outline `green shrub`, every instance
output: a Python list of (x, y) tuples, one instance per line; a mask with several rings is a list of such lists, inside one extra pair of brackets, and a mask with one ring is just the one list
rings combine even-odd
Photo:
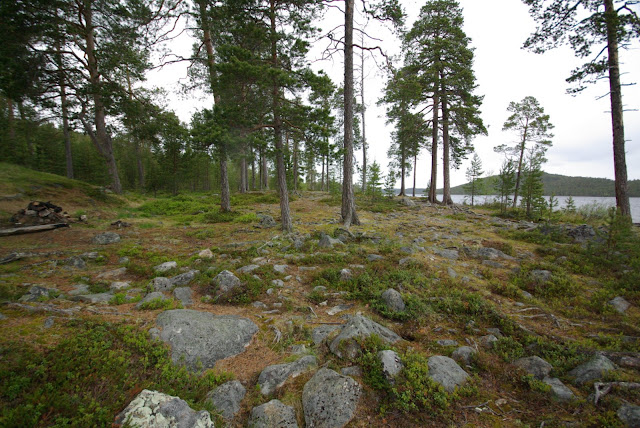
[(171, 299), (167, 299), (160, 297), (153, 299), (142, 304), (140, 307), (141, 310), (148, 310), (165, 309), (176, 308), (180, 305), (175, 302), (175, 301)]
[(511, 337), (505, 337), (498, 338), (498, 341), (493, 344), (493, 352), (499, 356), (506, 362), (510, 362), (514, 361), (519, 358), (523, 357), (525, 353), (524, 348), (519, 342)]
[(114, 305), (120, 305), (126, 303), (127, 303), (127, 298), (126, 300), (127, 294), (125, 293), (117, 293), (109, 300), (109, 304)]

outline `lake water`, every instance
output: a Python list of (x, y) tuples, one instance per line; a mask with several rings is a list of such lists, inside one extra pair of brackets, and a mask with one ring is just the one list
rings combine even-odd
[[(615, 207), (615, 197), (586, 197), (574, 196), (573, 198), (576, 208), (596, 203), (610, 207)], [(630, 198), (630, 201), (632, 219), (634, 223), (640, 223), (640, 198)], [(475, 196), (473, 201), (477, 204), (481, 204), (486, 201), (491, 202), (496, 198), (494, 195), (482, 196)], [(451, 195), (453, 202), (461, 205), (466, 199), (470, 204), (470, 195)], [(564, 208), (566, 205), (567, 196), (555, 196), (558, 200), (558, 206), (553, 210)], [(548, 201), (549, 197), (545, 195), (545, 199)], [(441, 195), (437, 196), (441, 199)]]

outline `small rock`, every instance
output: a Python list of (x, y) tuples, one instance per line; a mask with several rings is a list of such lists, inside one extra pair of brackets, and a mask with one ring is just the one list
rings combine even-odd
[(157, 291), (159, 292), (152, 292), (148, 294), (141, 300), (135, 305), (136, 309), (141, 309), (141, 308), (144, 304), (158, 299), (164, 301), (171, 300), (163, 294), (164, 293)]
[(86, 284), (77, 284), (73, 285), (74, 289), (67, 293), (68, 294), (72, 296), (77, 295), (85, 294), (89, 294), (89, 286)]
[(66, 264), (76, 269), (86, 269), (87, 265), (85, 261), (79, 256), (72, 256), (67, 260)]
[(407, 257), (399, 260), (399, 265), (402, 266), (413, 264), (417, 264), (417, 260), (413, 258), (409, 257)]
[(534, 270), (530, 272), (530, 274), (531, 278), (536, 282), (542, 284), (549, 282), (552, 278), (552, 274), (550, 271), (546, 270)]
[(455, 279), (458, 275), (456, 271), (450, 267), (448, 267), (447, 270), (447, 272), (450, 278)]
[(443, 386), (446, 391), (450, 393), (454, 391), (456, 387), (461, 386), (469, 380), (469, 375), (451, 358), (444, 356), (433, 356), (428, 359), (429, 374), (427, 375), (433, 380)]
[(174, 286), (184, 286), (190, 283), (200, 272), (199, 270), (191, 270), (173, 277), (169, 279), (173, 287)]
[(367, 261), (371, 262), (384, 259), (384, 257), (380, 255), (376, 254), (371, 254), (367, 256)]
[(458, 346), (458, 342), (454, 340), (446, 339), (440, 339), (442, 340), (437, 340), (436, 342), (438, 345), (447, 347), (450, 346)]
[(253, 408), (247, 425), (252, 428), (298, 428), (295, 410), (293, 407), (287, 406), (278, 400), (274, 399), (264, 404)]
[(277, 224), (272, 216), (263, 214), (258, 214), (257, 216), (259, 219), (259, 225), (256, 227), (265, 228), (269, 228), (277, 226)]
[(128, 282), (116, 281), (117, 282), (112, 282), (110, 286), (110, 290), (113, 292), (117, 292), (125, 289), (131, 286)]
[(346, 324), (343, 325), (341, 330), (337, 337), (330, 344), (330, 350), (336, 355), (341, 358), (345, 357), (353, 360), (361, 351), (360, 346), (356, 340), (358, 338), (365, 338), (375, 334), (386, 343), (394, 343), (402, 339), (397, 334), (383, 326), (367, 318), (360, 315), (356, 315), (349, 318)]
[(192, 291), (190, 287), (178, 287), (173, 290), (173, 294), (181, 303), (183, 307), (188, 307), (193, 305), (192, 295)]
[(328, 235), (323, 235), (320, 239), (318, 243), (318, 247), (321, 248), (333, 248), (334, 245), (344, 245), (344, 244), (341, 240), (332, 238)]
[(110, 292), (101, 293), (82, 295), (77, 295), (72, 298), (73, 301), (77, 301), (86, 303), (97, 304), (106, 304), (113, 298), (113, 294)]
[(415, 207), (416, 205), (416, 203), (411, 199), (407, 197), (405, 197), (401, 199), (401, 203), (405, 206), (410, 207)]
[(499, 328), (488, 328), (485, 330), (491, 334), (492, 334), (498, 338), (502, 338), (503, 336), (502, 332), (501, 331)]
[(618, 296), (608, 302), (609, 304), (613, 306), (616, 311), (622, 314), (624, 314), (630, 306), (630, 303), (620, 296)]
[(207, 400), (221, 413), (223, 418), (227, 421), (231, 421), (240, 409), (240, 405), (246, 394), (246, 390), (242, 384), (239, 381), (235, 380), (224, 383), (207, 394)]
[(344, 268), (346, 269), (342, 269), (340, 273), (340, 280), (343, 281), (347, 281), (351, 279), (353, 275), (352, 276), (352, 272), (350, 269)]
[(242, 282), (234, 274), (227, 270), (224, 270), (218, 274), (212, 281), (218, 288), (216, 291), (216, 296), (221, 296), (225, 295), (229, 293), (233, 290), (242, 286)]
[(497, 269), (504, 269), (505, 266), (502, 263), (491, 260), (483, 260), (482, 263), (483, 266), (486, 266), (491, 267)]
[(109, 279), (118, 278), (126, 274), (128, 268), (124, 267), (120, 267), (122, 268), (119, 268), (104, 272), (98, 275), (97, 274), (97, 279)]
[(154, 267), (153, 270), (158, 273), (163, 273), (169, 271), (169, 270), (177, 268), (177, 262), (173, 261), (168, 261)]
[(338, 305), (326, 311), (328, 315), (330, 315), (332, 316), (349, 309), (354, 305), (348, 305), (344, 304), (342, 305)]
[(405, 309), (405, 304), (403, 300), (402, 296), (396, 289), (390, 288), (382, 293), (381, 297), (385, 304), (388, 309), (395, 312), (403, 312)]
[(212, 251), (209, 249), (204, 249), (198, 253), (198, 257), (202, 259), (213, 259), (214, 255)]
[(284, 264), (286, 265), (274, 265), (273, 268), (275, 272), (279, 273), (284, 274), (288, 268), (288, 265)]
[(467, 346), (461, 346), (454, 351), (451, 356), (452, 358), (460, 363), (464, 364), (466, 366), (471, 364), (473, 357), (476, 353), (476, 351), (474, 348)]
[(52, 328), (55, 322), (55, 321), (53, 317), (48, 317), (45, 321), (43, 325), (44, 328), (47, 329)]
[(521, 358), (515, 361), (514, 365), (524, 370), (528, 374), (532, 375), (539, 380), (543, 380), (543, 379), (548, 377), (553, 368), (550, 364), (543, 359), (537, 356), (527, 357)]
[(630, 428), (636, 428), (640, 427), (640, 406), (628, 404), (623, 404), (619, 409), (617, 413), (618, 418)]
[(154, 428), (168, 428), (172, 427), (189, 428), (214, 428), (214, 424), (211, 420), (208, 412), (204, 410), (197, 412), (191, 409), (185, 401), (177, 397), (171, 396), (160, 392), (147, 390), (145, 389), (120, 413), (116, 416), (115, 423), (120, 424), (128, 423), (131, 426)]
[(252, 303), (252, 305), (254, 308), (263, 309), (267, 309), (268, 307), (266, 304), (260, 301), (256, 301)]
[(83, 259), (88, 260), (94, 260), (98, 259), (99, 255), (99, 253), (97, 252), (86, 252), (82, 254), (79, 256)]
[(284, 287), (284, 283), (283, 281), (279, 279), (274, 279), (276, 280), (272, 280), (271, 283), (274, 286), (280, 288)]
[(459, 258), (459, 254), (457, 250), (447, 249), (433, 249), (434, 253), (439, 256), (450, 260), (456, 260)]
[(31, 286), (28, 293), (24, 295), (18, 300), (24, 302), (30, 302), (49, 299), (57, 290), (52, 288), (48, 288), (37, 286)]
[(121, 257), (118, 261), (118, 264), (123, 265), (128, 264), (130, 261), (129, 257), (123, 256), (125, 257)]
[(334, 331), (342, 328), (342, 326), (336, 325), (322, 325), (317, 327), (312, 330), (312, 340), (315, 345), (319, 345)]
[(242, 274), (250, 273), (259, 268), (261, 266), (254, 264), (250, 264), (252, 265), (247, 265), (240, 268), (236, 270), (237, 273)]
[(378, 352), (377, 357), (382, 365), (382, 371), (387, 381), (393, 384), (395, 382), (395, 378), (399, 375), (403, 368), (404, 367), (400, 359), (399, 355), (395, 352), (391, 350), (384, 350)]
[(92, 243), (100, 245), (104, 245), (116, 243), (120, 241), (121, 239), (120, 235), (114, 232), (105, 232), (97, 235), (92, 238)]
[(274, 365), (266, 367), (261, 373), (257, 383), (260, 388), (261, 395), (269, 395), (275, 392), (278, 388), (282, 387), (289, 378), (294, 378), (305, 372), (310, 368), (316, 365), (316, 356), (307, 355), (309, 356), (304, 356), (296, 361), (291, 363)]
[(551, 392), (554, 397), (560, 401), (570, 401), (576, 399), (576, 398), (572, 391), (562, 383), (559, 379), (555, 378), (545, 377), (542, 381), (551, 387)]
[(573, 384), (580, 385), (593, 381), (601, 379), (607, 372), (616, 370), (616, 365), (603, 355), (595, 355), (592, 359), (585, 363), (580, 365), (569, 372), (569, 376), (575, 377)]
[(493, 348), (494, 344), (498, 341), (498, 339), (495, 335), (491, 334), (483, 336), (479, 338), (479, 340), (482, 346), (486, 348)]
[(173, 285), (170, 279), (165, 277), (157, 277), (152, 279), (150, 283), (149, 288), (154, 291), (168, 291), (172, 289)]

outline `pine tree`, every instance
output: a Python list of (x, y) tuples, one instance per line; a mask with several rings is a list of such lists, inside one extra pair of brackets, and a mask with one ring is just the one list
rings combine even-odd
[(466, 176), (468, 183), (464, 186), (465, 190), (470, 193), (471, 197), (471, 206), (474, 206), (474, 199), (475, 195), (479, 193), (480, 188), (479, 183), (479, 179), (484, 172), (482, 170), (482, 163), (477, 153), (475, 153), (473, 158), (469, 167), (466, 171)]
[(516, 167), (514, 161), (508, 157), (503, 163), (499, 172), (498, 179), (495, 184), (495, 190), (498, 192), (501, 209), (501, 213), (506, 213), (507, 208), (511, 202), (511, 196), (515, 188), (516, 174)]

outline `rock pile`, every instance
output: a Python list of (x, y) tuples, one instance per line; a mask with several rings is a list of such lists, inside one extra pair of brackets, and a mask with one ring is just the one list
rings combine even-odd
[(63, 208), (50, 202), (33, 201), (29, 203), (26, 209), (22, 209), (12, 216), (10, 220), (13, 223), (17, 225), (31, 226), (56, 223), (69, 223), (70, 217), (67, 213), (63, 211)]

